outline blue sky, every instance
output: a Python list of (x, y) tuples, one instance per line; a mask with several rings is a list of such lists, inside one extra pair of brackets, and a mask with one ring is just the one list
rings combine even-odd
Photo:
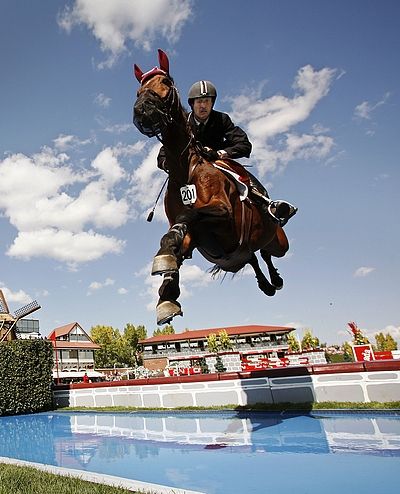
[(285, 281), (284, 289), (271, 299), (260, 293), (250, 269), (224, 280), (212, 280), (207, 272), (211, 266), (197, 254), (182, 267), (182, 303), (185, 316), (174, 319), (175, 331), (235, 325), (255, 324), (296, 326), (300, 338), (307, 327), (324, 342), (340, 343), (351, 338), (345, 327), (353, 320), (370, 336), (381, 330), (400, 340), (399, 281), (399, 104), (400, 3), (394, 0), (372, 1), (351, 0), (259, 1), (112, 0), (42, 1), (0, 0), (0, 231), (0, 286), (13, 310), (36, 298), (43, 308), (36, 313), (45, 336), (55, 327), (77, 320), (86, 330), (99, 323), (123, 329), (126, 323), (145, 324), (149, 337), (156, 327), (154, 306), (160, 278), (149, 277), (151, 259), (167, 226), (161, 206), (151, 224), (145, 220), (165, 176), (154, 165), (159, 143), (140, 135), (131, 122), (137, 84), (131, 72), (135, 62), (145, 71), (157, 64), (157, 47), (169, 54), (171, 72), (184, 102), (190, 85), (201, 78), (213, 81), (219, 92), (216, 109), (228, 112), (236, 123), (245, 129), (253, 143), (252, 158), (242, 161), (264, 182), (273, 198), (284, 198), (297, 205), (300, 211), (285, 228), (291, 244), (290, 254), (275, 262)]

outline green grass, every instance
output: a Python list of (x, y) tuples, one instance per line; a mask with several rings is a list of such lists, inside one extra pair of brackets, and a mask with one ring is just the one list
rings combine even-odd
[(31, 467), (24, 467), (6, 464), (0, 464), (0, 494), (133, 494), (133, 491), (111, 486), (89, 482), (76, 478), (55, 475), (50, 473), (44, 472)]
[(127, 407), (118, 406), (118, 407), (68, 407), (56, 409), (58, 411), (85, 411), (108, 412), (130, 412), (153, 411), (216, 411), (220, 410), (235, 411), (273, 411), (296, 410), (309, 411), (325, 409), (331, 409), (335, 410), (340, 409), (363, 410), (400, 410), (400, 401), (392, 402), (371, 402), (367, 403), (355, 402), (331, 402), (309, 403), (284, 403), (270, 404), (260, 403), (252, 405), (243, 406), (231, 405), (208, 407), (181, 407), (172, 409), (158, 408), (149, 408)]

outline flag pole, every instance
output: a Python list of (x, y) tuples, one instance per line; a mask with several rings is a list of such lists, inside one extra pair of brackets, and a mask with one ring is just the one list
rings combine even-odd
[(56, 358), (56, 375), (57, 373), (56, 384), (58, 385), (60, 380), (59, 377), (59, 370), (58, 359), (58, 355), (56, 341), (56, 337), (55, 332), (53, 332), (50, 338), (53, 342), (54, 343), (54, 347)]

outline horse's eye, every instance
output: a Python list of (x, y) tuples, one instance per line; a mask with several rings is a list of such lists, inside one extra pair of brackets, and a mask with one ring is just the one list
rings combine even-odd
[(172, 86), (172, 81), (168, 78), (164, 78), (162, 82), (166, 85), (170, 87)]

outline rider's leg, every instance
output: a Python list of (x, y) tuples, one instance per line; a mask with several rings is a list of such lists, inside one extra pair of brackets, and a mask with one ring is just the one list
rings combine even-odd
[(247, 170), (250, 180), (250, 197), (257, 205), (264, 214), (282, 226), (286, 224), (290, 218), (296, 214), (298, 208), (287, 202), (282, 200), (271, 200), (265, 187), (261, 184), (259, 180)]

